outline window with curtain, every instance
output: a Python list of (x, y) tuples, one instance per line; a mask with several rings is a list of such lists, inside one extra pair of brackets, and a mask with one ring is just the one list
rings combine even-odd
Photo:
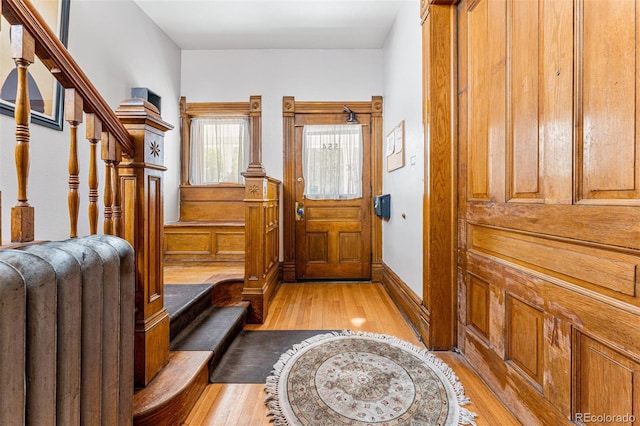
[(244, 178), (241, 174), (248, 167), (250, 134), (248, 117), (199, 117), (191, 119), (190, 134), (190, 184), (195, 185), (201, 185), (223, 183), (244, 183)]
[(303, 155), (304, 196), (309, 199), (354, 199), (362, 197), (362, 174), (363, 152), (362, 125), (305, 125), (303, 129)]

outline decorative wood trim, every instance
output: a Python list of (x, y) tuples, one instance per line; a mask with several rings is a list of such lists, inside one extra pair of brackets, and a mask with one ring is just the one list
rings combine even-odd
[[(525, 232), (553, 235), (566, 238), (614, 246), (619, 246), (619, 237), (625, 235), (625, 246), (634, 249), (640, 249), (640, 228), (628, 225), (640, 223), (640, 209), (618, 206), (609, 206), (606, 210), (583, 206), (576, 208), (570, 205), (544, 205), (488, 204), (480, 202), (469, 202), (467, 206), (468, 212), (466, 219), (471, 223), (484, 224), (491, 224), (496, 227), (518, 229)], [(619, 218), (626, 218), (622, 222)]]
[(423, 121), (430, 131), (425, 131), (425, 164), (423, 226), (423, 303), (430, 312), (431, 320), (427, 346), (432, 349), (449, 350), (455, 346), (457, 317), (456, 266), (457, 216), (457, 179), (456, 172), (457, 150), (457, 138), (456, 101), (453, 95), (457, 92), (456, 76), (453, 71), (455, 66), (456, 27), (455, 23), (456, 7), (431, 4), (427, 21), (423, 25), (423, 55), (428, 56), (425, 62), (429, 67), (423, 71), (424, 102)]
[(393, 270), (383, 263), (383, 278), (382, 282), (397, 306), (421, 337), (424, 342), (428, 342), (429, 338), (430, 318), (429, 313), (419, 298), (397, 274)]
[(189, 185), (190, 143), (190, 126), (192, 118), (205, 117), (244, 116), (249, 117), (251, 138), (249, 151), (250, 155), (248, 169), (243, 174), (244, 176), (265, 177), (266, 173), (262, 164), (262, 105), (261, 96), (250, 96), (249, 102), (208, 102), (188, 103), (183, 95), (180, 99), (181, 147), (181, 186)]
[(149, 387), (135, 391), (133, 399), (134, 410), (133, 415), (133, 423), (137, 426), (148, 426), (176, 424), (181, 424), (185, 420), (201, 394), (209, 382), (208, 364), (212, 357), (212, 351), (174, 351), (170, 353), (168, 364)]
[(533, 386), (541, 391), (543, 382), (544, 338), (544, 316), (543, 311), (522, 300), (508, 293), (505, 300), (506, 315), (505, 334), (505, 358), (507, 362), (511, 363), (515, 370), (520, 372)]
[(284, 236), (283, 243), (284, 258), (283, 265), (283, 280), (286, 282), (295, 282), (296, 278), (295, 225), (294, 211), (295, 207), (295, 172), (294, 168), (287, 159), (292, 158), (295, 154), (295, 119), (296, 103), (294, 97), (286, 95), (283, 99), (283, 133), (284, 145), (283, 149), (284, 159), (283, 192), (283, 224), (284, 228), (283, 232)]
[(166, 169), (163, 164), (163, 150), (164, 132), (173, 127), (164, 122), (151, 104), (140, 99), (134, 99), (123, 102), (116, 112), (122, 119), (132, 136), (135, 146), (135, 157), (127, 159), (119, 165), (119, 181), (117, 185), (121, 190), (122, 197), (123, 237), (133, 246), (136, 257), (136, 304), (135, 327), (134, 374), (136, 386), (145, 387), (167, 363), (169, 353), (169, 318), (164, 307), (163, 262), (162, 250), (164, 218), (163, 205), (163, 183), (162, 174)]
[(229, 224), (187, 222), (168, 224), (164, 225), (164, 248), (163, 253), (165, 263), (172, 263), (186, 264), (214, 262), (233, 262), (244, 261), (245, 245), (245, 223)]
[(181, 96), (179, 105), (180, 109), (180, 148), (181, 154), (180, 158), (181, 160), (180, 164), (181, 176), (180, 182), (181, 186), (189, 184), (189, 167), (186, 165), (190, 164), (190, 120), (187, 111), (186, 97)]
[(490, 284), (485, 280), (471, 273), (467, 273), (466, 290), (466, 320), (465, 324), (468, 328), (476, 333), (481, 339), (487, 343), (490, 341)]
[(78, 150), (77, 130), (79, 125), (83, 120), (83, 115), (82, 106), (83, 102), (82, 98), (78, 96), (75, 89), (65, 89), (64, 114), (64, 119), (70, 124), (70, 143), (69, 150), (68, 171), (69, 175), (68, 182), (69, 187), (68, 200), (68, 204), (70, 224), (69, 237), (73, 238), (77, 237), (77, 228), (80, 200), (78, 191), (80, 182), (79, 173)]
[[(474, 369), (501, 401), (518, 414), (518, 420), (524, 424), (536, 424), (571, 425), (572, 423), (561, 413), (535, 388), (530, 386), (530, 382), (506, 363), (483, 341), (473, 333), (465, 331), (464, 336), (466, 350), (465, 356)], [(512, 401), (518, 401), (517, 405), (513, 405)], [(509, 386), (504, 385), (509, 382)]]
[(262, 163), (262, 104), (260, 96), (251, 96), (249, 104), (250, 130), (251, 134), (249, 166), (243, 174), (246, 177), (266, 177), (267, 175)]
[(267, 177), (247, 177), (245, 188), (245, 263), (243, 299), (250, 302), (250, 308), (247, 319), (248, 323), (263, 323), (268, 313), (268, 306), (278, 282), (279, 274), (279, 191), (280, 181)]
[(85, 112), (94, 113), (101, 119), (105, 130), (112, 133), (127, 155), (132, 156), (134, 152), (134, 146), (129, 134), (123, 125), (118, 119), (111, 108), (90, 81), (72, 57), (59, 39), (50, 29), (31, 2), (27, 2), (20, 0), (2, 0), (3, 5), (2, 14), (11, 25), (23, 25), (26, 31), (35, 38), (35, 52), (41, 61), (64, 88), (75, 88), (84, 102), (83, 108)]
[[(373, 195), (382, 194), (382, 180), (383, 158), (382, 154), (383, 140), (383, 100), (382, 96), (373, 96), (371, 104), (371, 144), (373, 148), (371, 152), (371, 182)], [(383, 262), (382, 241), (382, 218), (377, 216), (373, 210), (373, 203), (371, 203), (372, 231), (371, 237), (372, 241), (371, 278), (373, 282), (382, 282), (384, 270)]]
[(16, 64), (17, 74), (17, 88), (14, 117), (16, 125), (15, 130), (16, 144), (14, 150), (17, 179), (17, 203), (11, 210), (11, 242), (30, 242), (34, 240), (35, 229), (34, 218), (35, 214), (34, 207), (28, 204), (28, 182), (30, 157), (29, 153), (30, 147), (30, 134), (29, 121), (31, 108), (28, 94), (27, 69), (34, 60), (34, 37), (21, 25), (12, 25), (10, 29), (11, 37), (11, 56)]
[[(382, 124), (383, 102), (382, 96), (373, 96), (371, 102), (298, 102), (291, 96), (284, 96), (283, 101), (283, 150), (284, 154), (283, 201), (284, 250), (283, 277), (284, 282), (292, 282), (296, 281), (295, 219), (294, 215), (295, 205), (295, 172), (293, 162), (286, 160), (293, 157), (295, 152), (295, 114), (323, 114), (342, 113), (345, 103), (354, 113), (371, 114), (371, 190), (379, 194), (382, 190), (382, 156), (383, 133)], [(372, 280), (378, 282), (382, 281), (382, 230), (381, 219), (372, 214)]]
[[(539, 130), (542, 114), (541, 75), (539, 71), (542, 67), (543, 53), (540, 48), (543, 41), (541, 28), (542, 16), (542, 5), (529, 2), (520, 2), (506, 1), (506, 47), (507, 51), (506, 68), (506, 96), (508, 108), (506, 108), (506, 149), (507, 167), (505, 180), (507, 201), (534, 203), (544, 203), (544, 185), (542, 163), (542, 134)], [(536, 21), (532, 18), (522, 18), (523, 14), (517, 12), (526, 7), (537, 7)], [(522, 31), (526, 34), (535, 33), (535, 40), (521, 40), (525, 37), (517, 37)], [(526, 120), (531, 120), (529, 108), (535, 108), (537, 121), (534, 125)], [(532, 141), (531, 133), (535, 133), (535, 145)], [(529, 41), (535, 42), (535, 46), (527, 45)], [(526, 65), (525, 77), (521, 74)], [(531, 99), (535, 95), (535, 106)], [(527, 85), (523, 84), (523, 80), (527, 81)]]
[(96, 234), (99, 214), (98, 201), (99, 197), (98, 192), (97, 151), (97, 143), (100, 141), (102, 132), (102, 124), (99, 118), (93, 113), (86, 114), (85, 136), (90, 144), (90, 150), (88, 179), (89, 193), (88, 197), (89, 201), (88, 211), (90, 234)]
[[(186, 113), (189, 118), (200, 117), (223, 116), (249, 116), (251, 111), (251, 102), (202, 102), (200, 103), (186, 103)], [(187, 100), (184, 96), (180, 98)]]
[(513, 268), (521, 269), (567, 287), (579, 286), (583, 291), (588, 290), (592, 297), (607, 296), (640, 307), (640, 278), (637, 273), (640, 268), (640, 253), (635, 250), (610, 247), (582, 242), (578, 243), (567, 239), (534, 235), (528, 233), (472, 224), (469, 224), (467, 232), (467, 252), (490, 257), (499, 261), (509, 263)]

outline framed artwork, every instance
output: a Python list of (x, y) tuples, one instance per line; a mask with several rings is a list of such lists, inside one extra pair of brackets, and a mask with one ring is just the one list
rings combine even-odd
[[(63, 119), (63, 89), (48, 70), (36, 56), (35, 62), (28, 67), (28, 86), (31, 109), (31, 122), (62, 131)], [(67, 45), (70, 0), (31, 0), (34, 6), (63, 44)], [(14, 115), (17, 80), (17, 73), (14, 61), (7, 53), (0, 57), (0, 113), (12, 116)], [(10, 25), (3, 17), (0, 29), (0, 52), (10, 52), (10, 41), (9, 37)]]
[(385, 142), (385, 154), (387, 161), (387, 171), (389, 172), (395, 170), (404, 166), (404, 120), (403, 120), (397, 125), (387, 134)]

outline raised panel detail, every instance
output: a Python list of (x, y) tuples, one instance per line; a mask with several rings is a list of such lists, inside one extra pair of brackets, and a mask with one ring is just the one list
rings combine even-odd
[(633, 424), (629, 420), (633, 415), (636, 419), (640, 414), (640, 382), (638, 378), (640, 371), (640, 364), (616, 351), (612, 348), (581, 333), (576, 333), (578, 347), (575, 369), (576, 404), (574, 416), (576, 420), (592, 423), (583, 416), (587, 414), (594, 416), (609, 416), (609, 419), (598, 423)]
[(361, 262), (361, 249), (362, 245), (361, 240), (361, 232), (339, 232), (339, 258), (341, 262)]
[(243, 254), (244, 252), (245, 241), (244, 240), (244, 232), (219, 232), (219, 231), (215, 233), (216, 249), (216, 254)]
[(207, 224), (203, 222), (201, 224), (177, 222), (164, 225), (164, 259), (166, 263), (238, 261), (244, 260), (245, 250), (245, 237), (244, 226), (234, 225)]
[(328, 234), (325, 232), (307, 232), (307, 242), (308, 258), (309, 262), (315, 262), (313, 263), (321, 262), (325, 263), (329, 261), (328, 255), (329, 251), (328, 244)]
[(489, 324), (490, 302), (490, 287), (487, 282), (474, 275), (468, 274), (467, 317), (468, 325), (485, 339), (489, 339)]
[(597, 246), (590, 246), (543, 238), (526, 234), (484, 227), (470, 224), (468, 231), (468, 244), (471, 251), (497, 257), (562, 280), (601, 292), (605, 294), (639, 304), (637, 297), (639, 256), (601, 248)]
[(184, 254), (211, 254), (212, 250), (211, 245), (211, 232), (180, 232), (176, 233), (172, 232), (165, 232), (165, 255), (170, 254), (175, 254), (179, 253)]
[(359, 221), (362, 216), (359, 206), (351, 207), (317, 207), (313, 206), (307, 208), (305, 212), (307, 221), (320, 221), (324, 220), (335, 221)]
[(577, 120), (579, 124), (577, 137), (578, 151), (577, 164), (582, 165), (579, 169), (582, 190), (579, 198), (637, 199), (640, 195), (639, 184), (640, 153), (638, 149), (638, 85), (637, 73), (638, 61), (638, 21), (640, 14), (636, 1), (604, 0), (584, 0), (578, 3), (578, 25), (577, 62), (578, 66), (577, 99), (579, 104)]
[(507, 336), (506, 342), (507, 350), (507, 360), (509, 360), (523, 372), (539, 385), (542, 385), (543, 327), (543, 312), (513, 297), (507, 296), (506, 312), (507, 318), (506, 324)]
[(473, 9), (468, 12), (469, 22), (469, 47), (470, 51), (469, 64), (470, 95), (469, 104), (469, 113), (468, 184), (468, 197), (472, 199), (485, 199), (489, 197), (489, 122), (490, 92), (489, 19), (489, 0), (482, 0), (474, 4)]
[(510, 7), (510, 45), (510, 113), (511, 117), (508, 138), (510, 198), (527, 199), (540, 199), (540, 153), (541, 149), (539, 133), (539, 4), (534, 1), (512, 0), (508, 3)]

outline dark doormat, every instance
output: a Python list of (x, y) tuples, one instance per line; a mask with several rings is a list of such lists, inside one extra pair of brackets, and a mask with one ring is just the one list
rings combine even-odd
[(250, 383), (257, 384), (266, 382), (266, 378), (271, 375), (274, 364), (278, 361), (281, 355), (296, 344), (316, 335), (341, 330), (295, 330), (275, 331), (243, 330), (234, 340), (223, 356), (220, 362), (210, 375), (210, 383)]

